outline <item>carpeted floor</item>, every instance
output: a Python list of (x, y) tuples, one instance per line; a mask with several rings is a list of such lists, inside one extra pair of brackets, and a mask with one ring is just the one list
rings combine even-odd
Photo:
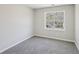
[(79, 52), (76, 47), (74, 43), (67, 42), (58, 40), (45, 38), (41, 37), (33, 37), (29, 39), (24, 41), (24, 42), (21, 43), (13, 47), (2, 53), (3, 54), (78, 54)]

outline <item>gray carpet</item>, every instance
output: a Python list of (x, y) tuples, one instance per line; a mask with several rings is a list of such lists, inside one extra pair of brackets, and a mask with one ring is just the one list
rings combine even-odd
[(79, 53), (74, 43), (67, 42), (58, 40), (45, 38), (39, 37), (33, 37), (29, 39), (24, 41), (24, 42), (21, 43), (13, 47), (2, 53), (3, 54), (78, 54)]

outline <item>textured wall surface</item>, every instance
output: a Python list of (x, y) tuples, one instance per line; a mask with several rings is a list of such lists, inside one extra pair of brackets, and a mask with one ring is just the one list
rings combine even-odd
[(78, 4), (76, 5), (75, 6), (75, 36), (76, 42), (75, 42), (78, 48), (79, 51), (79, 4)]
[(0, 5), (0, 51), (1, 51), (11, 46), (12, 45), (16, 44), (18, 42), (23, 40), (28, 37), (32, 36), (33, 32), (33, 13), (32, 9), (26, 6), (22, 5)]

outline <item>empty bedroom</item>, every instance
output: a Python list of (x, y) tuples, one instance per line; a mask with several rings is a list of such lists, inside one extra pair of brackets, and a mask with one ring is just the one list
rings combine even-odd
[(79, 16), (78, 17), (79, 13), (79, 5), (77, 4), (0, 4), (0, 54), (79, 54), (79, 28), (78, 24), (79, 24), (78, 22)]

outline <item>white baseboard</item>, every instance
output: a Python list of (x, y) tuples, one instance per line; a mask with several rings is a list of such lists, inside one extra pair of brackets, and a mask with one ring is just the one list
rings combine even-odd
[(32, 35), (28, 37), (12, 45), (0, 51), (0, 53), (1, 53), (9, 49), (22, 42), (34, 36)]
[(48, 38), (59, 40), (70, 42), (74, 42), (73, 43), (76, 41), (70, 40), (63, 39), (61, 38), (51, 37), (39, 35), (33, 35), (36, 36)]
[(79, 52), (79, 46), (76, 40), (75, 39), (75, 44)]

